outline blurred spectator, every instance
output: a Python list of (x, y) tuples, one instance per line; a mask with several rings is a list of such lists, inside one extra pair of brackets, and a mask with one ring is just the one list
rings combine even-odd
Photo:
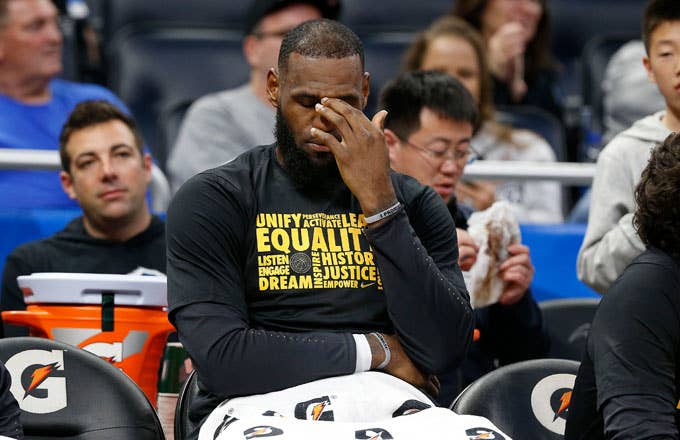
[(204, 96), (191, 106), (183, 122), (175, 145), (169, 157), (168, 168), (172, 187), (176, 191), (188, 178), (201, 171), (215, 167), (231, 160), (252, 147), (274, 142), (275, 111), (270, 102), (266, 89), (267, 72), (276, 66), (280, 45), (286, 32), (304, 21), (323, 17), (335, 19), (339, 12), (339, 0), (254, 0), (248, 12), (246, 34), (243, 44), (243, 53), (251, 68), (250, 81), (240, 87)]
[(641, 60), (646, 56), (644, 44), (641, 40), (634, 40), (625, 44), (615, 52), (607, 65), (602, 85), (604, 114), (604, 135), (603, 140), (606, 145), (615, 136), (629, 127), (637, 120), (661, 110), (665, 107), (664, 99), (655, 84), (649, 80), (647, 72)]
[(488, 60), (494, 83), (494, 102), (498, 105), (524, 104), (540, 107), (562, 119), (561, 93), (558, 86), (558, 73), (550, 49), (550, 24), (547, 0), (456, 0), (451, 13), (464, 19), (481, 33), (488, 49)]
[[(145, 195), (151, 174), (151, 157), (144, 153), (140, 133), (133, 120), (106, 101), (87, 101), (77, 105), (65, 125), (60, 138), (60, 152), (62, 163), (61, 180), (64, 192), (81, 206), (84, 215), (73, 220), (61, 231), (48, 238), (19, 246), (7, 257), (2, 277), (1, 310), (20, 310), (26, 307), (16, 277), (37, 272), (136, 273), (156, 274), (165, 271), (165, 226), (160, 219), (150, 214)], [(5, 337), (27, 334), (23, 328), (5, 326)]]
[[(569, 409), (565, 436), (567, 440), (628, 439), (680, 439), (680, 411), (677, 407), (680, 395), (680, 236), (680, 137), (677, 133), (671, 135), (653, 151), (635, 192), (637, 206), (633, 223), (647, 249), (629, 265), (618, 279), (607, 291), (596, 312), (574, 388)], [(673, 25), (680, 29), (680, 20)]]
[[(381, 95), (381, 108), (388, 111), (385, 123), (385, 141), (388, 147), (391, 165), (394, 170), (412, 176), (421, 183), (432, 187), (452, 209), (457, 231), (459, 264), (462, 270), (468, 271), (477, 260), (478, 247), (466, 231), (469, 212), (456, 209), (456, 200), (453, 193), (471, 154), (470, 142), (477, 119), (476, 105), (470, 94), (460, 82), (444, 73), (434, 72), (412, 72), (402, 74), (384, 88)], [(480, 339), (472, 345), (463, 363), (456, 370), (440, 376), (442, 388), (438, 402), (447, 407), (465, 386), (500, 365), (545, 356), (548, 347), (547, 336), (542, 330), (541, 313), (529, 290), (534, 271), (528, 247), (516, 242), (507, 248), (508, 258), (501, 262), (498, 274), (505, 286), (498, 303), (474, 309), (476, 327), (480, 332)]]
[[(57, 79), (62, 69), (62, 38), (57, 23), (57, 10), (50, 0), (0, 0), (0, 116), (0, 148), (57, 150), (59, 132), (64, 122), (77, 103), (89, 99), (105, 99), (124, 109), (124, 105), (113, 93), (102, 87), (90, 84), (79, 84)], [(3, 209), (44, 207), (51, 208), (76, 207), (74, 203), (60, 190), (58, 173), (43, 171), (0, 171), (0, 205)]]
[[(448, 16), (439, 19), (418, 36), (405, 55), (405, 70), (439, 70), (456, 77), (470, 92), (478, 105), (482, 126), (472, 139), (471, 144), (480, 159), (526, 161), (555, 161), (555, 153), (543, 138), (527, 130), (517, 130), (494, 121), (494, 108), (492, 100), (492, 84), (482, 40), (479, 34), (465, 22), (455, 17)], [(456, 193), (460, 201), (479, 210), (487, 209), (496, 199), (509, 201), (520, 223), (557, 223), (563, 221), (560, 183), (540, 181), (531, 182), (513, 181), (505, 182), (463, 181), (456, 186)]]
[(647, 54), (642, 60), (651, 81), (656, 83), (666, 102), (665, 109), (635, 122), (632, 127), (616, 136), (602, 151), (598, 157), (595, 177), (593, 181), (587, 231), (577, 259), (577, 271), (579, 279), (602, 294), (635, 257), (644, 251), (644, 246), (633, 226), (632, 220), (635, 207), (634, 190), (653, 147), (663, 141), (671, 132), (680, 130), (680, 92), (678, 88), (680, 81), (680, 3), (675, 0), (653, 0), (648, 3), (643, 21), (643, 38)]

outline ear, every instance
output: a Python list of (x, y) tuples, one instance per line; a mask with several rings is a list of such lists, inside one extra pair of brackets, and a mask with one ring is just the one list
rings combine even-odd
[(272, 67), (269, 70), (267, 74), (267, 93), (269, 101), (274, 108), (278, 108), (278, 104), (280, 91), (280, 79), (276, 69)]
[(397, 159), (398, 153), (398, 149), (400, 146), (400, 141), (398, 137), (392, 130), (388, 129), (384, 129), (385, 144), (388, 148), (388, 152), (391, 163), (395, 163)]
[(370, 76), (369, 72), (364, 72), (363, 78), (362, 81), (362, 86), (363, 104), (362, 108), (363, 110), (366, 106), (368, 102), (368, 97), (370, 93)]
[(67, 195), (73, 200), (77, 200), (77, 196), (75, 190), (74, 192), (72, 177), (70, 174), (64, 171), (60, 171), (60, 179), (62, 188)]
[(651, 63), (649, 58), (646, 54), (642, 59), (643, 64), (647, 72), (647, 76), (649, 81), (656, 84), (656, 80), (655, 75), (651, 67)]
[(252, 35), (247, 35), (243, 41), (242, 49), (245, 57), (248, 63), (251, 67), (256, 64), (257, 60), (257, 56), (258, 42), (257, 38)]
[(142, 165), (146, 175), (146, 180), (147, 186), (151, 181), (152, 173), (152, 169), (153, 163), (150, 154), (146, 153), (143, 156)]

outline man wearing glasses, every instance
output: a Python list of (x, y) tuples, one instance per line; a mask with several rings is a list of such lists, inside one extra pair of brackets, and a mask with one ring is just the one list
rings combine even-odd
[(280, 45), (286, 32), (305, 21), (321, 18), (336, 19), (340, 8), (339, 0), (252, 0), (246, 19), (245, 37), (243, 41), (243, 52), (251, 71), (249, 82), (236, 88), (207, 95), (196, 101), (189, 109), (183, 122), (175, 145), (168, 160), (168, 170), (174, 192), (189, 178), (197, 173), (230, 161), (251, 147), (272, 143), (274, 138), (275, 112), (266, 95), (266, 80), (269, 69), (276, 66)]
[[(442, 72), (406, 72), (388, 84), (382, 91), (380, 108), (387, 110), (384, 133), (392, 168), (396, 171), (413, 177), (423, 184), (431, 186), (449, 206), (457, 227), (460, 268), (468, 271), (476, 261), (477, 246), (467, 233), (467, 218), (471, 212), (456, 203), (454, 192), (466, 165), (478, 157), (469, 142), (478, 126), (478, 114), (472, 97), (459, 81)], [(548, 345), (547, 335), (543, 334), (541, 312), (528, 289), (534, 272), (527, 245), (513, 244), (508, 247), (509, 258), (501, 264), (499, 275), (506, 285), (498, 304), (475, 310), (476, 328), (480, 330), (480, 340), (472, 345), (467, 358), (458, 371), (440, 379), (442, 385), (439, 402), (446, 405), (464, 386), (497, 366), (546, 355)]]

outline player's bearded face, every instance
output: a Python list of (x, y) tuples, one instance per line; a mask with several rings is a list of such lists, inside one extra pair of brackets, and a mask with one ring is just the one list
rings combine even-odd
[(279, 106), (276, 111), (276, 125), (275, 134), (278, 148), (282, 155), (284, 167), (297, 186), (308, 191), (321, 192), (326, 192), (335, 189), (341, 181), (341, 177), (337, 164), (333, 158), (325, 162), (312, 161), (308, 156), (297, 144), (294, 134), (282, 113)]

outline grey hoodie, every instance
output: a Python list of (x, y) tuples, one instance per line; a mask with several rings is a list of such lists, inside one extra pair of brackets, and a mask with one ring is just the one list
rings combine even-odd
[(636, 121), (630, 128), (616, 136), (602, 151), (598, 157), (595, 177), (593, 182), (588, 224), (584, 240), (578, 255), (577, 266), (578, 278), (600, 293), (604, 293), (610, 285), (636, 256), (643, 252), (645, 247), (634, 229), (632, 220), (635, 209), (634, 192), (643, 170), (647, 164), (652, 148), (662, 141), (672, 132), (660, 121), (666, 112), (662, 111)]

